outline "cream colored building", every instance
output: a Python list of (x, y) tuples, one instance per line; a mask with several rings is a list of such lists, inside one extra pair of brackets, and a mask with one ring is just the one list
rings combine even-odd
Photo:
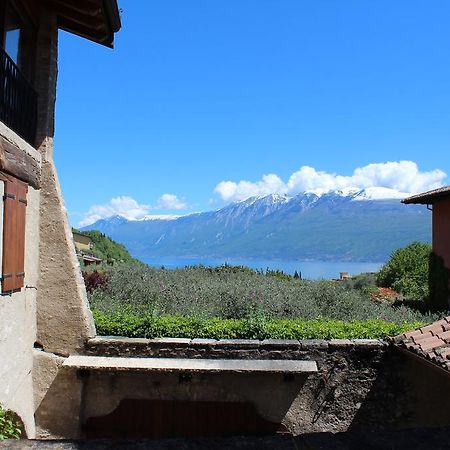
[(90, 237), (74, 231), (73, 234), (73, 238), (75, 247), (77, 252), (88, 252), (92, 249), (93, 245), (91, 240)]
[(55, 376), (64, 356), (80, 352), (87, 338), (95, 336), (95, 328), (89, 308), (70, 229), (53, 160), (54, 119), (57, 76), (58, 30), (63, 30), (111, 48), (115, 34), (121, 27), (117, 0), (1, 0), (0, 6), (0, 193), (3, 199), (0, 203), (0, 247), (1, 273), (0, 322), (0, 405), (17, 413), (22, 418), (28, 438), (36, 435), (35, 414)]

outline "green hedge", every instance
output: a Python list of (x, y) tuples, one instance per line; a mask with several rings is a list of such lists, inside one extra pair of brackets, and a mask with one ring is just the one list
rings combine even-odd
[(139, 316), (125, 313), (107, 314), (97, 311), (93, 311), (98, 334), (102, 335), (151, 338), (164, 337), (195, 338), (230, 339), (311, 339), (356, 338), (383, 338), (396, 335), (406, 331), (423, 325), (423, 322), (404, 322), (399, 324), (378, 319), (346, 321), (322, 318), (316, 319), (275, 319), (267, 320), (263, 318), (245, 319), (223, 319), (217, 318), (205, 319), (183, 316), (157, 316), (145, 315)]

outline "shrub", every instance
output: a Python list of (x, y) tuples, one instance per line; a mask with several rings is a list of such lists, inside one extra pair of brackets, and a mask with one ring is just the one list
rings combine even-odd
[(118, 336), (152, 338), (165, 337), (227, 339), (322, 339), (345, 338), (382, 338), (399, 334), (406, 331), (423, 325), (422, 321), (395, 323), (377, 319), (354, 321), (347, 321), (322, 318), (312, 319), (266, 319), (262, 316), (246, 319), (226, 319), (216, 318), (204, 319), (197, 317), (175, 316), (160, 316), (144, 315), (138, 316), (131, 313), (117, 313), (109, 315), (96, 310), (94, 316), (98, 333), (102, 335), (114, 335)]
[(91, 294), (94, 290), (104, 288), (107, 282), (107, 274), (104, 272), (100, 272), (96, 270), (91, 271), (93, 272), (89, 272), (83, 271), (82, 273), (87, 292)]
[(190, 316), (205, 319), (213, 318), (230, 319), (252, 319), (254, 323), (256, 318), (275, 319), (295, 318), (314, 319), (321, 317), (346, 321), (357, 320), (380, 319), (395, 323), (412, 322), (416, 320), (427, 321), (432, 318), (404, 306), (394, 307), (388, 304), (376, 304), (370, 300), (369, 295), (364, 289), (355, 289), (345, 283), (338, 283), (330, 281), (310, 281), (291, 278), (287, 280), (249, 270), (218, 270), (202, 267), (192, 267), (174, 270), (155, 269), (144, 265), (125, 265), (114, 267), (108, 274), (108, 282), (100, 289), (93, 290), (89, 296), (92, 308), (111, 316), (124, 313), (139, 316)]
[(382, 287), (388, 287), (393, 289), (402, 294), (407, 298), (418, 300), (424, 300), (428, 298), (429, 294), (428, 280), (429, 276), (429, 261), (431, 250), (431, 245), (418, 242), (415, 242), (406, 247), (396, 250), (392, 255), (389, 261), (383, 266), (378, 275), (377, 280), (378, 284)]
[(22, 425), (16, 414), (11, 411), (3, 409), (0, 405), (0, 440), (9, 439), (19, 439), (22, 434)]

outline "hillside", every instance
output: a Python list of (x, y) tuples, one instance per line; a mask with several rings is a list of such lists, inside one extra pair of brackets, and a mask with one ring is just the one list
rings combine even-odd
[(239, 258), (370, 261), (385, 261), (393, 251), (414, 241), (430, 242), (431, 226), (430, 212), (424, 207), (413, 205), (404, 206), (399, 200), (373, 200), (367, 197), (365, 191), (356, 193), (333, 192), (320, 196), (310, 193), (300, 194), (294, 197), (274, 195), (250, 198), (244, 201), (234, 203), (216, 211), (193, 214), (167, 220), (149, 218), (137, 221), (131, 221), (119, 216), (97, 222), (84, 229), (96, 229), (106, 233), (127, 246), (135, 257), (144, 260), (151, 257), (208, 258), (234, 257)]
[(93, 247), (90, 253), (106, 262), (132, 262), (136, 260), (131, 255), (124, 245), (116, 242), (101, 232), (96, 230), (86, 231), (73, 230), (79, 233), (90, 237)]

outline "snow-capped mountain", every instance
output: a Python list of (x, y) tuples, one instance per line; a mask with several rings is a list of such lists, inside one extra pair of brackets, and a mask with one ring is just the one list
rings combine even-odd
[(291, 197), (280, 195), (272, 195), (251, 198), (230, 204), (218, 210), (181, 216), (148, 216), (141, 220), (130, 221), (122, 217), (115, 217), (101, 220), (85, 228), (101, 231), (127, 246), (134, 256), (141, 259), (152, 257), (205, 257), (279, 258), (294, 259), (384, 261), (393, 250), (415, 240), (430, 241), (430, 215), (426, 208), (411, 205), (405, 206), (397, 199), (385, 199), (391, 194), (383, 188), (371, 188), (366, 190), (350, 189), (325, 193), (308, 192)]

